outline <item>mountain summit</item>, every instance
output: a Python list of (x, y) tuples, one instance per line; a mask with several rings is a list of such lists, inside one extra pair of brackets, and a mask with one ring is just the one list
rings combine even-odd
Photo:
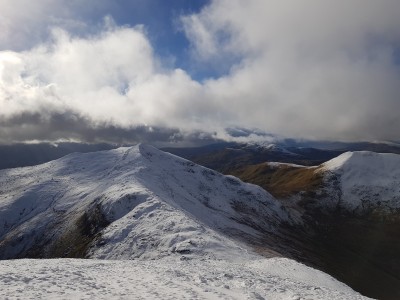
[(388, 153), (378, 153), (367, 151), (360, 151), (356, 152), (347, 152), (327, 162), (322, 165), (322, 171), (327, 173), (327, 181), (337, 179), (341, 192), (339, 205), (348, 210), (361, 213), (377, 209), (387, 212), (393, 212), (400, 207), (400, 155)]

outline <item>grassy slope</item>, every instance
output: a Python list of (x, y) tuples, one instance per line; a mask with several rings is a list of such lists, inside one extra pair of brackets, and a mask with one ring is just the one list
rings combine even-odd
[(285, 198), (300, 192), (312, 192), (318, 188), (322, 183), (323, 176), (317, 172), (315, 167), (302, 168), (286, 165), (275, 166), (268, 163), (261, 163), (263, 164), (252, 165), (244, 167), (231, 171), (231, 175), (235, 176), (246, 182), (249, 182), (258, 185), (262, 187), (273, 195), (278, 198)]

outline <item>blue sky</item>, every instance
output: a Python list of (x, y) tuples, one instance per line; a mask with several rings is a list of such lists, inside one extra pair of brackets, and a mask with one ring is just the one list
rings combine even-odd
[[(60, 26), (60, 19), (65, 23), (61, 25), (67, 27), (69, 31), (77, 35), (83, 35), (95, 32), (102, 23), (105, 17), (111, 17), (118, 26), (132, 26), (143, 25), (147, 33), (148, 38), (158, 56), (163, 60), (164, 64), (185, 69), (193, 76), (200, 80), (206, 77), (218, 74), (219, 70), (215, 68), (201, 68), (190, 59), (190, 44), (182, 28), (180, 17), (185, 15), (196, 14), (205, 6), (209, 4), (209, 0), (195, 0), (191, 1), (185, 0), (121, 0), (75, 1), (67, 1), (59, 0), (54, 1), (40, 0), (38, 4), (47, 5), (47, 8), (39, 8), (44, 14), (39, 13), (35, 21), (35, 15), (29, 17), (29, 7), (27, 11), (27, 15), (20, 18), (16, 18), (18, 22), (30, 21), (34, 27), (39, 27), (38, 33), (26, 32), (29, 30), (18, 30), (23, 33), (23, 42), (17, 43), (11, 36), (7, 42), (1, 45), (4, 50), (25, 50), (48, 39), (48, 30), (53, 26)], [(18, 0), (14, 2), (9, 1), (14, 11), (23, 10), (25, 6), (24, 0)], [(76, 21), (86, 25), (84, 27), (80, 26), (75, 27), (65, 22), (66, 18), (68, 22)], [(19, 15), (14, 13), (10, 15)]]
[(400, 140), (400, 101), (397, 93), (400, 82), (399, 54), (400, 2), (391, 0), (309, 0), (287, 1), (263, 0), (86, 0), (0, 0), (0, 143), (65, 140), (119, 142), (156, 141), (169, 142), (198, 139), (263, 139), (271, 135), (256, 135), (248, 137), (236, 137), (229, 134), (229, 128), (244, 128), (290, 138), (350, 141), (371, 141)]
[(93, 11), (91, 6), (84, 17), (91, 19), (93, 23), (99, 23), (105, 15), (110, 15), (118, 25), (128, 25), (132, 26), (139, 25), (144, 25), (151, 43), (157, 55), (164, 59), (166, 64), (170, 63), (177, 67), (185, 69), (193, 76), (201, 80), (219, 70), (199, 70), (191, 64), (189, 50), (190, 44), (184, 32), (179, 18), (183, 15), (194, 14), (199, 12), (203, 7), (209, 3), (209, 0), (136, 0), (131, 1), (121, 0), (115, 0), (109, 5), (101, 6)]

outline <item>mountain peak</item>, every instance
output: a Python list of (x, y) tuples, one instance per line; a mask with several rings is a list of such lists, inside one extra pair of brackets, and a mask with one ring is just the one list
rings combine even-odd
[(3, 192), (0, 200), (0, 237), (5, 241), (11, 241), (18, 237), (24, 237), (18, 247), (11, 243), (4, 242), (0, 243), (0, 257), (32, 256), (35, 249), (43, 248), (42, 257), (53, 257), (62, 244), (79, 241), (86, 227), (93, 228), (92, 238), (87, 241), (85, 254), (90, 257), (115, 258), (157, 257), (176, 252), (197, 253), (204, 255), (224, 255), (233, 251), (241, 251), (225, 234), (247, 238), (256, 237), (262, 232), (273, 232), (280, 222), (289, 222), (288, 214), (270, 194), (257, 186), (245, 183), (232, 176), (226, 176), (145, 144), (139, 144), (135, 146), (83, 154), (72, 154), (60, 159), (39, 166), (0, 171), (0, 188)]
[(346, 152), (331, 160), (321, 166), (327, 170), (334, 171), (348, 171), (351, 169), (357, 169), (361, 171), (365, 171), (369, 170), (386, 174), (395, 172), (395, 173), (399, 172), (400, 168), (400, 155), (396, 154), (388, 153), (377, 153), (369, 151), (357, 151), (353, 152)]
[(384, 210), (400, 208), (400, 155), (389, 153), (378, 153), (367, 151), (357, 151), (355, 152), (347, 152), (323, 164), (321, 169), (330, 172), (339, 178), (342, 191), (342, 203), (351, 210), (366, 210), (379, 207)]

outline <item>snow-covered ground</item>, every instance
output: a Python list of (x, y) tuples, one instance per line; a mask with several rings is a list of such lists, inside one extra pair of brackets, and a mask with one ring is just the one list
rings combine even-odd
[[(266, 233), (275, 234), (281, 223), (294, 223), (293, 219), (280, 203), (260, 187), (242, 182), (235, 177), (223, 175), (147, 145), (85, 154), (75, 154), (38, 166), (0, 171), (0, 259), (31, 256), (50, 257), (67, 255), (73, 246), (82, 247), (88, 260), (74, 259), (0, 260), (0, 298), (9, 299), (144, 299), (337, 299), (362, 299), (360, 295), (328, 275), (285, 258), (264, 258), (255, 253), (244, 241), (262, 239)], [(92, 239), (85, 249), (78, 239), (88, 236)]]
[(340, 206), (351, 211), (360, 212), (367, 211), (370, 209), (380, 209), (383, 211), (390, 211), (400, 208), (400, 155), (388, 153), (377, 153), (366, 151), (360, 151), (356, 152), (347, 152), (323, 164), (321, 170), (332, 174), (339, 180), (340, 196)]
[(65, 259), (39, 260), (16, 260), (0, 261), (0, 299), (145, 299), (293, 299), (324, 299), (335, 300), (366, 299), (343, 284), (321, 272), (307, 267), (292, 260), (281, 258), (262, 259), (236, 262), (224, 260), (195, 259), (191, 260), (182, 260), (172, 257), (156, 260), (134, 260), (126, 261)]

